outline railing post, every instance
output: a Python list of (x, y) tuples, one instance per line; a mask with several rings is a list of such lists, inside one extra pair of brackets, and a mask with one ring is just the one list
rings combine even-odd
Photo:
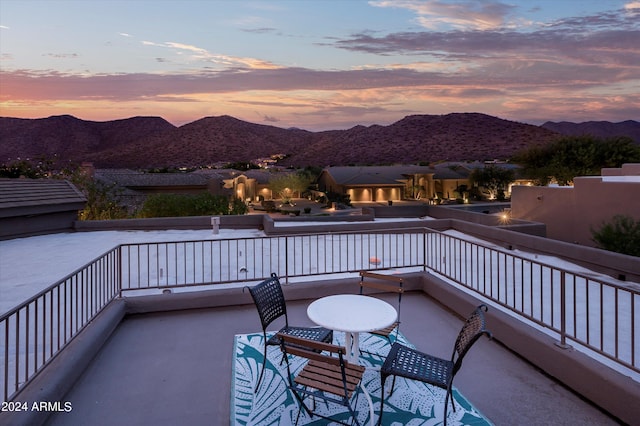
[(566, 304), (565, 271), (560, 271), (560, 287), (561, 285), (560, 294), (560, 314), (561, 318), (560, 331), (560, 341), (555, 345), (563, 349), (568, 349), (572, 347), (566, 343)]
[(117, 274), (118, 276), (116, 280), (116, 286), (117, 284), (116, 291), (119, 299), (120, 298), (122, 297), (122, 245), (120, 244), (117, 248), (117, 256), (118, 260), (117, 269)]
[(428, 232), (426, 228), (422, 228), (423, 234), (423, 272), (427, 270), (427, 238)]
[(289, 267), (288, 269), (289, 261), (289, 252), (288, 247), (289, 237), (285, 235), (285, 284), (288, 284), (289, 272)]

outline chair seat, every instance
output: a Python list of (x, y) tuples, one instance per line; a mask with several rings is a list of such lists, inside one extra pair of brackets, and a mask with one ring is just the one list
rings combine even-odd
[(446, 389), (452, 377), (454, 362), (429, 355), (405, 346), (398, 343), (394, 343), (389, 354), (381, 368), (381, 373), (385, 375), (396, 375), (429, 383)]
[[(310, 340), (286, 334), (280, 334), (282, 352), (287, 365), (288, 388), (292, 391), (299, 404), (301, 409), (298, 414), (297, 423), (302, 410), (311, 417), (318, 416), (330, 422), (339, 424), (360, 426), (354, 407), (358, 407), (358, 399), (359, 393), (355, 391), (358, 386), (362, 386), (362, 378), (365, 368), (357, 364), (351, 364), (343, 358), (347, 348), (329, 343)], [(338, 404), (348, 408), (351, 420), (350, 424), (344, 419), (338, 419), (316, 410), (316, 399), (322, 400), (326, 403)], [(294, 357), (306, 359), (305, 365), (296, 372), (291, 368), (290, 359)], [(311, 408), (305, 402), (308, 396), (314, 402)], [(327, 422), (317, 423), (313, 424), (328, 424)], [(352, 395), (355, 400), (352, 405)]]
[[(284, 327), (278, 332), (310, 340), (326, 342), (327, 343), (331, 343), (333, 338), (333, 333), (331, 330), (321, 327)], [(267, 341), (267, 345), (280, 345), (280, 339), (277, 332)]]
[(354, 391), (360, 382), (365, 369), (364, 367), (358, 365), (348, 364), (345, 365), (345, 371), (347, 382), (347, 393), (345, 396), (345, 388), (342, 381), (342, 373), (340, 365), (333, 365), (316, 361), (309, 361), (304, 367), (302, 371), (297, 375), (294, 381), (299, 385), (313, 388), (324, 392), (328, 392), (343, 398), (351, 398)]
[(396, 328), (399, 324), (399, 322), (396, 322), (391, 325), (387, 327), (382, 329), (376, 330), (369, 332), (372, 334), (388, 337)]

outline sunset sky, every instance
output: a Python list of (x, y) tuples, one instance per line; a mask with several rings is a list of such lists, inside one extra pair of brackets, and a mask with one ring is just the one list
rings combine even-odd
[(0, 0), (0, 116), (30, 118), (70, 114), (82, 119), (103, 121), (139, 116), (160, 116), (179, 126), (207, 116), (229, 115), (255, 123), (312, 130), (343, 129), (359, 124), (390, 124), (409, 114), (446, 114), (452, 112), (480, 112), (506, 119), (537, 124), (547, 121), (640, 120), (640, 0), (514, 0), (494, 1), (456, 0), (308, 0), (262, 1), (78, 0), (72, 1)]

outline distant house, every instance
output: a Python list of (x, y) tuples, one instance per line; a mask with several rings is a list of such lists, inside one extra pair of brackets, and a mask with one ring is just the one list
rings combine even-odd
[(273, 172), (260, 169), (253, 169), (245, 171), (240, 171), (232, 169), (203, 169), (192, 172), (158, 173), (143, 172), (127, 169), (97, 169), (93, 171), (95, 179), (107, 185), (113, 185), (117, 192), (120, 201), (132, 211), (142, 206), (147, 196), (160, 193), (187, 194), (209, 193), (213, 195), (221, 195), (238, 198), (244, 201), (256, 201), (260, 199), (272, 200), (272, 194), (268, 184)]
[(232, 196), (243, 201), (255, 202), (261, 200), (271, 200), (273, 195), (269, 185), (269, 180), (273, 175), (273, 173), (263, 169), (252, 169), (245, 171), (241, 171), (230, 169), (213, 169), (211, 170), (200, 170), (193, 173), (207, 176), (209, 180), (209, 185), (210, 191), (214, 194)]
[(73, 184), (65, 180), (45, 179), (8, 179), (0, 178), (0, 238), (4, 239), (43, 234), (73, 231), (74, 223), (78, 218), (78, 211), (84, 209), (87, 199)]
[[(317, 180), (317, 189), (311, 193), (317, 198), (325, 197), (327, 193), (337, 193), (349, 196), (352, 202), (383, 202), (406, 199), (420, 200), (448, 200), (463, 197), (460, 193), (461, 187), (471, 188), (470, 175), (474, 169), (487, 166), (480, 162), (470, 163), (452, 162), (436, 164), (432, 166), (406, 165), (384, 166), (350, 166), (328, 167), (323, 170)], [(289, 172), (260, 169), (241, 171), (233, 169), (203, 169), (192, 172), (176, 173), (154, 173), (123, 169), (99, 169), (92, 172), (96, 179), (108, 185), (113, 185), (119, 189), (121, 201), (132, 211), (140, 207), (149, 194), (162, 193), (207, 193), (237, 198), (246, 202), (258, 202), (262, 200), (274, 200), (274, 195), (270, 185), (270, 180)], [(508, 164), (497, 164), (498, 167), (518, 167)]]
[(407, 179), (403, 172), (408, 173), (406, 167), (328, 167), (323, 170), (318, 178), (318, 190), (325, 193), (336, 193), (349, 195), (351, 202), (357, 202), (399, 200), (403, 198)]
[(434, 171), (432, 179), (434, 188), (434, 194), (431, 198), (448, 200), (462, 197), (462, 194), (459, 194), (459, 187), (466, 186), (468, 190), (471, 186), (470, 176), (473, 170), (478, 167), (483, 167), (478, 163), (463, 163), (453, 162), (451, 163), (441, 163), (437, 164), (433, 167)]
[(332, 192), (349, 195), (352, 202), (372, 202), (391, 201), (405, 199), (450, 199), (458, 197), (457, 190), (462, 185), (470, 186), (469, 176), (472, 169), (460, 163), (448, 163), (432, 166), (419, 166), (407, 165), (385, 166), (347, 167), (329, 167), (324, 169), (318, 179), (318, 190), (323, 193)]

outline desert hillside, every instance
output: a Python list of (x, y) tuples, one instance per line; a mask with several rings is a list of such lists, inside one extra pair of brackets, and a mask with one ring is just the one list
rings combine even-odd
[(640, 144), (640, 122), (632, 120), (627, 120), (622, 122), (616, 123), (605, 121), (590, 121), (581, 123), (561, 122), (546, 122), (541, 126), (547, 129), (566, 135), (578, 136), (587, 135), (604, 138), (619, 136), (626, 136), (632, 138), (636, 143)]
[(102, 122), (86, 121), (70, 116), (56, 116), (40, 119), (0, 118), (0, 161), (4, 163), (20, 158), (55, 158), (63, 162), (75, 162), (92, 161), (97, 167), (138, 168), (165, 167), (194, 167), (231, 162), (246, 162), (276, 154), (284, 154), (288, 156), (280, 163), (288, 166), (412, 163), (423, 162), (507, 159), (518, 151), (535, 145), (548, 143), (567, 131), (568, 126), (537, 126), (510, 121), (478, 113), (455, 113), (444, 115), (416, 115), (408, 116), (390, 125), (357, 126), (347, 130), (313, 132), (297, 129), (287, 129), (247, 122), (229, 116), (207, 117), (177, 128), (160, 117), (135, 117), (127, 119)]

